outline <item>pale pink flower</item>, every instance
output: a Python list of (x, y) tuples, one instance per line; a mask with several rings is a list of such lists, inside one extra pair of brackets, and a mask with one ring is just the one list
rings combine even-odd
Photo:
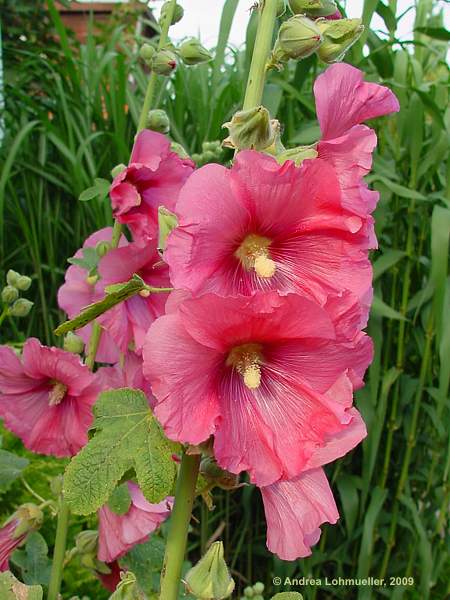
[(313, 469), (305, 472), (293, 480), (276, 482), (269, 486), (261, 488), (267, 525), (267, 548), (282, 560), (291, 561), (311, 555), (311, 547), (319, 541), (321, 533), (320, 526), (326, 522), (333, 524), (338, 520), (339, 516), (332, 492), (323, 469)]
[[(369, 119), (385, 115), (399, 110), (398, 100), (388, 88), (375, 83), (365, 82), (363, 72), (348, 64), (340, 63), (328, 67), (316, 80), (314, 86), (317, 115), (323, 137), (317, 146), (319, 157), (334, 167), (342, 192), (342, 203), (345, 208), (360, 216), (367, 216), (375, 207), (379, 196), (378, 192), (369, 190), (362, 178), (370, 171), (372, 163), (372, 154), (377, 144), (377, 138), (374, 131), (361, 123)], [(377, 245), (373, 232), (371, 238), (372, 246)], [(373, 222), (369, 217), (369, 226)]]
[(100, 390), (94, 376), (85, 365), (82, 365), (78, 356), (54, 347), (42, 346), (36, 338), (29, 338), (23, 346), (22, 361), (8, 346), (0, 346), (0, 415), (4, 420), (5, 426), (19, 437), (27, 448), (34, 452), (61, 457), (75, 455), (87, 442), (87, 432), (93, 420), (92, 407)]
[(143, 374), (143, 361), (142, 357), (130, 351), (125, 354), (123, 361), (111, 367), (101, 367), (96, 372), (97, 380), (104, 391), (122, 388), (129, 388), (142, 390), (147, 396), (151, 407), (156, 403), (149, 384)]
[[(58, 290), (58, 304), (67, 314), (70, 320), (79, 314), (83, 308), (101, 299), (103, 294), (98, 282), (98, 277), (94, 274), (90, 275), (87, 270), (78, 265), (71, 265), (67, 270), (65, 276), (65, 282)], [(109, 334), (104, 332), (101, 338), (96, 357), (99, 362), (114, 363), (119, 359), (119, 350)], [(112, 235), (112, 227), (106, 227), (90, 235), (85, 241), (82, 248), (75, 253), (75, 258), (79, 259), (83, 258), (83, 249), (96, 247), (99, 242), (111, 241)], [(87, 345), (91, 336), (92, 324), (88, 324), (76, 332)], [(125, 237), (121, 236), (119, 247), (127, 243)]]
[(194, 295), (212, 291), (220, 295), (252, 294), (255, 290), (275, 290), (305, 294), (324, 305), (329, 294), (350, 291), (363, 300), (370, 295), (372, 273), (367, 254), (368, 242), (362, 219), (342, 208), (340, 188), (333, 169), (322, 160), (308, 161), (298, 169), (291, 160), (280, 166), (274, 158), (254, 151), (243, 151), (238, 154), (231, 169), (211, 163), (193, 173), (181, 191), (176, 210), (180, 224), (169, 236), (165, 258), (170, 268), (171, 279), (175, 287), (189, 290)]
[(127, 482), (131, 498), (131, 504), (127, 513), (123, 515), (115, 514), (106, 504), (98, 511), (99, 523), (99, 536), (98, 559), (104, 562), (111, 563), (131, 550), (135, 545), (146, 541), (150, 533), (154, 531), (169, 517), (173, 504), (173, 498), (169, 497), (157, 504), (152, 504), (147, 501), (138, 486), (131, 482)]
[(148, 130), (144, 130), (137, 135), (128, 167), (115, 177), (110, 190), (110, 194), (114, 216), (122, 223), (128, 225), (135, 239), (157, 238), (158, 228), (158, 208), (163, 205), (169, 210), (173, 210), (181, 187), (194, 169), (194, 163), (189, 159), (183, 159), (171, 150), (170, 140), (162, 134)]
[[(370, 339), (361, 332), (352, 339), (339, 333), (345, 328), (340, 321), (357, 323), (360, 318), (359, 304), (346, 311), (334, 311), (339, 321), (334, 323), (327, 311), (304, 297), (294, 294), (281, 295), (276, 292), (257, 292), (251, 297), (225, 298), (210, 294), (184, 301), (171, 313), (160, 318), (150, 327), (144, 348), (144, 375), (148, 378), (157, 401), (154, 411), (170, 439), (196, 445), (214, 435), (214, 452), (220, 466), (234, 473), (248, 470), (252, 481), (263, 487), (281, 479), (290, 479), (309, 469), (343, 455), (364, 437), (365, 429), (356, 410), (352, 408), (353, 389), (362, 385), (362, 376), (372, 356)], [(355, 311), (356, 317), (349, 317), (349, 310)], [(323, 452), (322, 458), (317, 458), (317, 452)]]
[[(148, 240), (145, 244), (133, 242), (121, 248), (110, 250), (100, 261), (98, 269), (100, 277), (100, 285), (103, 290), (108, 286), (115, 284), (129, 281), (135, 273), (139, 275), (147, 285), (157, 288), (166, 288), (170, 286), (169, 274), (167, 265), (163, 262), (158, 253), (156, 240)], [(150, 293), (143, 291), (109, 310), (100, 317), (99, 321), (109, 334), (122, 352), (127, 352), (131, 343), (136, 351), (141, 351), (147, 329), (156, 318), (164, 313), (164, 306), (167, 299), (167, 293)]]

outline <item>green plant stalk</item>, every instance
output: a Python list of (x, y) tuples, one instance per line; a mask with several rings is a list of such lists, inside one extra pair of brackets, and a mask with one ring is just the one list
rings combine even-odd
[[(157, 74), (152, 70), (147, 88), (142, 109), (139, 120), (137, 130), (138, 133), (144, 129), (145, 129), (147, 116), (152, 104), (157, 80)], [(167, 11), (165, 20), (162, 25), (157, 49), (160, 50), (168, 43), (168, 34), (174, 13), (176, 4), (176, 0), (170, 0), (170, 5)]]
[(271, 50), (273, 31), (275, 26), (277, 9), (277, 0), (264, 0), (261, 10), (249, 74), (243, 106), (243, 110), (247, 110), (261, 104), (264, 89), (267, 59)]
[(191, 455), (184, 453), (182, 459), (177, 482), (174, 507), (172, 512), (169, 532), (166, 544), (165, 554), (161, 577), (161, 587), (160, 600), (178, 600), (182, 567), (185, 555), (189, 527), (195, 495), (196, 484), (199, 470), (201, 455)]
[(8, 307), (5, 306), (0, 314), (0, 326), (9, 314)]
[(54, 551), (47, 600), (58, 600), (62, 577), (66, 547), (67, 536), (69, 520), (69, 509), (62, 495), (61, 495), (59, 503), (59, 509), (58, 514), (56, 535)]
[[(161, 576), (161, 600), (177, 600), (181, 574), (181, 570), (186, 550), (188, 529), (195, 495), (195, 490), (200, 460), (200, 456), (190, 456), (184, 453), (178, 477), (174, 506)], [(277, 0), (265, 0), (261, 12), (246, 90), (243, 110), (261, 104), (266, 72), (266, 63), (271, 47), (272, 37), (276, 19)]]

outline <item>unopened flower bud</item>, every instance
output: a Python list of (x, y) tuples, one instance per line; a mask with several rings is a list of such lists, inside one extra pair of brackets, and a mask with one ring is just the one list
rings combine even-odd
[(32, 503), (26, 503), (19, 507), (7, 522), (17, 522), (13, 535), (14, 539), (38, 529), (41, 525), (43, 521), (43, 514), (40, 508), (36, 505)]
[(269, 63), (269, 67), (279, 67), (290, 59), (303, 59), (309, 56), (319, 48), (322, 40), (322, 35), (320, 30), (312, 20), (302, 15), (296, 15), (283, 23), (280, 27), (277, 40)]
[(196, 565), (189, 570), (185, 577), (185, 579), (189, 592), (199, 599), (216, 600), (221, 600), (229, 597), (233, 591), (235, 586), (234, 580), (231, 577), (228, 568), (224, 559), (223, 543), (219, 541), (213, 543), (205, 554)]
[(262, 594), (265, 588), (264, 584), (261, 582), (256, 582), (253, 586), (253, 590), (254, 590), (256, 594)]
[(121, 163), (117, 165), (111, 170), (111, 176), (114, 178), (126, 169), (127, 167), (125, 164)]
[(341, 60), (350, 47), (360, 38), (364, 30), (364, 26), (361, 19), (345, 19), (335, 20), (319, 19), (316, 23), (323, 36), (323, 42), (317, 52), (320, 59), (326, 63), (332, 63)]
[(153, 109), (148, 112), (146, 122), (146, 128), (155, 131), (165, 134), (170, 131), (170, 122), (169, 118), (167, 114), (164, 110), (160, 109)]
[(19, 296), (19, 292), (18, 292), (17, 288), (11, 285), (7, 285), (2, 289), (1, 296), (3, 303), (7, 304), (11, 304), (17, 300)]
[(24, 298), (20, 298), (14, 302), (9, 310), (9, 314), (14, 317), (26, 317), (31, 310), (34, 303)]
[(17, 282), (21, 275), (17, 272), (11, 269), (6, 273), (6, 278), (7, 284), (16, 287)]
[(207, 49), (203, 47), (201, 43), (196, 38), (192, 38), (187, 40), (181, 44), (178, 50), (179, 54), (181, 58), (185, 64), (190, 66), (200, 64), (212, 60), (212, 56)]
[(158, 210), (159, 236), (159, 240), (158, 247), (160, 251), (164, 250), (166, 246), (167, 238), (169, 234), (177, 225), (177, 220), (176, 216), (165, 208), (166, 207), (161, 206)]
[(98, 256), (101, 258), (107, 254), (111, 249), (111, 243), (105, 240), (101, 241), (99, 241), (96, 245), (95, 249)]
[(92, 553), (96, 553), (98, 544), (98, 532), (94, 530), (86, 530), (81, 532), (76, 536), (75, 541), (75, 546), (78, 554)]
[(139, 54), (146, 64), (150, 66), (151, 62), (152, 59), (156, 51), (156, 49), (151, 45), (147, 43), (144, 43), (141, 47), (139, 51)]
[(255, 594), (254, 590), (252, 586), (247, 586), (243, 591), (245, 597), (249, 598), (253, 598)]
[(24, 275), (20, 275), (17, 279), (15, 285), (16, 288), (21, 291), (26, 291), (30, 288), (32, 281), (30, 277)]
[(172, 141), (171, 144), (171, 150), (177, 154), (180, 158), (185, 159), (190, 159), (189, 155), (185, 149), (181, 144)]
[(63, 347), (65, 351), (75, 354), (80, 354), (83, 352), (85, 344), (82, 338), (72, 332), (68, 332), (64, 338)]
[(224, 146), (240, 150), (247, 149), (263, 150), (272, 144), (275, 139), (275, 131), (268, 111), (264, 106), (259, 106), (251, 109), (239, 111), (233, 116), (231, 121), (222, 125), (229, 129), (229, 137), (223, 143)]
[[(171, 22), (171, 25), (173, 25), (180, 21), (184, 15), (184, 10), (182, 6), (177, 3), (176, 2)], [(160, 18), (160, 23), (161, 25), (168, 15), (171, 2), (167, 2), (161, 7)]]
[(293, 160), (296, 166), (300, 166), (305, 159), (313, 159), (317, 157), (318, 153), (314, 146), (299, 146), (294, 148), (286, 150), (278, 154), (277, 154), (276, 158), (279, 163), (282, 164), (288, 160)]
[(337, 10), (337, 6), (334, 0), (289, 0), (289, 4), (291, 9), (294, 14), (301, 14), (313, 17), (327, 17), (334, 14)]
[(176, 68), (177, 64), (176, 60), (176, 56), (171, 50), (167, 49), (162, 49), (155, 54), (152, 60), (151, 66), (154, 72), (160, 75), (169, 76)]

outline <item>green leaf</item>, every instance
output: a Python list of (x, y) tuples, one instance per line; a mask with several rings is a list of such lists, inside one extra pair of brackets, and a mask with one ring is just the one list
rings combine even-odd
[(360, 548), (357, 573), (357, 577), (366, 577), (369, 573), (371, 557), (373, 553), (374, 535), (374, 530), (377, 522), (378, 516), (385, 501), (387, 496), (387, 490), (375, 487), (372, 492), (369, 506), (365, 514), (362, 539)]
[(126, 388), (101, 393), (93, 410), (96, 417), (94, 425), (95, 435), (68, 466), (64, 479), (64, 491), (67, 502), (75, 513), (86, 515), (95, 511), (107, 502), (117, 484), (128, 469), (134, 468), (140, 488), (149, 502), (158, 503), (171, 493), (176, 470), (172, 455), (178, 446), (167, 440), (149, 407), (147, 398), (142, 391)]
[(94, 272), (97, 268), (100, 257), (95, 248), (91, 247), (87, 247), (82, 249), (82, 258), (74, 257), (69, 258), (68, 261), (71, 264), (76, 265), (89, 272), (89, 273)]
[(29, 587), (19, 582), (10, 571), (0, 573), (0, 596), (1, 600), (43, 600), (43, 591), (41, 586), (35, 586)]
[(374, 281), (380, 277), (384, 272), (388, 270), (403, 258), (407, 254), (403, 251), (397, 250), (392, 249), (385, 252), (378, 258), (374, 261), (373, 266), (373, 275)]
[(29, 585), (35, 585), (37, 584), (48, 585), (50, 578), (51, 566), (51, 562), (48, 557), (48, 547), (44, 538), (37, 532), (32, 532), (27, 538), (25, 550), (16, 550), (12, 557), (12, 562), (20, 568), (23, 581)]
[(111, 510), (115, 513), (119, 515), (123, 515), (127, 513), (130, 507), (131, 503), (131, 498), (128, 487), (127, 483), (123, 483), (116, 488), (112, 493), (108, 501), (108, 505)]
[(358, 489), (356, 478), (348, 475), (343, 475), (337, 479), (337, 485), (341, 499), (345, 518), (345, 524), (350, 537), (354, 529), (358, 514), (359, 504), (359, 498)]
[(164, 541), (159, 537), (153, 535), (147, 542), (137, 545), (120, 560), (120, 565), (135, 574), (139, 585), (143, 589), (147, 591), (159, 591), (159, 575), (161, 571), (163, 563), (165, 548)]
[(79, 200), (83, 202), (89, 201), (97, 197), (101, 200), (105, 199), (109, 192), (110, 186), (111, 185), (109, 181), (101, 178), (95, 178), (95, 185), (84, 190), (79, 196)]
[(449, 31), (443, 27), (417, 27), (414, 31), (421, 33), (438, 40), (446, 41), (450, 41), (450, 31)]
[(404, 316), (400, 313), (388, 305), (382, 300), (378, 296), (374, 296), (372, 306), (372, 314), (390, 319), (401, 320), (406, 320)]
[(83, 309), (80, 314), (58, 326), (55, 330), (55, 335), (62, 335), (81, 328), (118, 304), (137, 294), (145, 288), (146, 284), (138, 275), (134, 274), (131, 280), (122, 284), (116, 284), (111, 292), (106, 295), (102, 300), (92, 304)]
[(0, 489), (4, 490), (8, 488), (10, 484), (20, 476), (22, 471), (28, 466), (29, 462), (26, 458), (20, 457), (12, 453), (5, 450), (0, 450)]
[(376, 174), (372, 176), (374, 177), (369, 177), (368, 180), (375, 181), (380, 181), (386, 185), (386, 187), (399, 196), (409, 199), (414, 199), (420, 201), (426, 201), (427, 199), (425, 196), (415, 190), (412, 190), (406, 187), (396, 183), (382, 176)]

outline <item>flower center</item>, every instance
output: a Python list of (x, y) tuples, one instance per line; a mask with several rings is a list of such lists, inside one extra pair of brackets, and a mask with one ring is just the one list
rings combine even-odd
[(256, 389), (260, 386), (261, 380), (262, 346), (256, 343), (247, 343), (233, 348), (229, 353), (227, 359), (226, 364), (235, 368), (237, 372), (241, 375), (247, 388), (252, 389)]
[(52, 381), (52, 388), (49, 393), (49, 406), (54, 406), (59, 405), (64, 398), (68, 389), (66, 385), (58, 381)]
[(243, 241), (235, 252), (235, 256), (239, 259), (244, 268), (248, 271), (254, 269), (257, 275), (264, 278), (270, 278), (275, 274), (276, 268), (276, 264), (270, 257), (269, 250), (272, 240), (266, 237), (255, 234), (249, 234)]

